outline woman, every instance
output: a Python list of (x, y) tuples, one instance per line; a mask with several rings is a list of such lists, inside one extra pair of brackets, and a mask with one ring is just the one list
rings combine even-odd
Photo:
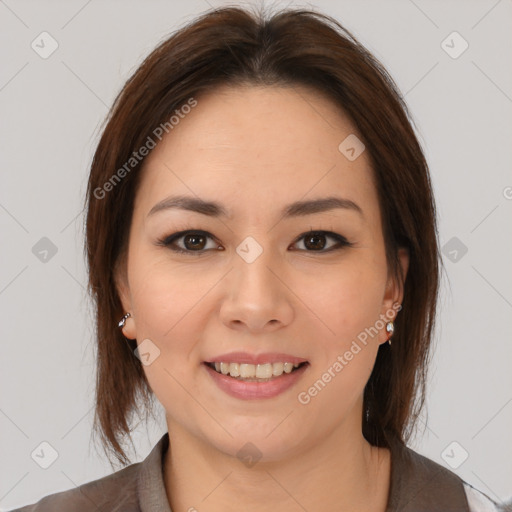
[(150, 54), (118, 95), (94, 157), (88, 184), (86, 242), (91, 290), (97, 305), (98, 376), (95, 424), (106, 447), (119, 462), (129, 463), (122, 445), (141, 397), (147, 411), (154, 395), (166, 410), (167, 432), (142, 463), (132, 464), (104, 478), (46, 498), (21, 510), (217, 511), (236, 510), (466, 511), (498, 510), (497, 505), (452, 472), (406, 447), (424, 401), (427, 364), (435, 317), (440, 272), (434, 201), (426, 161), (408, 118), (408, 110), (387, 71), (334, 19), (306, 10), (285, 10), (268, 19), (238, 8), (212, 10), (173, 35)]

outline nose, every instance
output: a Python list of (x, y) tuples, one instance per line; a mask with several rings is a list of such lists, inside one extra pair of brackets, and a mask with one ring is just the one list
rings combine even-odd
[(234, 267), (224, 280), (225, 291), (220, 313), (222, 322), (230, 328), (242, 331), (259, 332), (271, 332), (279, 329), (287, 325), (292, 321), (294, 312), (291, 301), (294, 295), (283, 273), (283, 265), (279, 264), (272, 256), (269, 251), (265, 251), (253, 262), (249, 263), (237, 254), (234, 259)]

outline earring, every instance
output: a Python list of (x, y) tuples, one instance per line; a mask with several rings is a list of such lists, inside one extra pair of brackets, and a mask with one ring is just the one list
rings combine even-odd
[(123, 328), (125, 326), (126, 322), (126, 321), (131, 315), (130, 313), (126, 313), (119, 322), (118, 325), (119, 328)]
[(386, 325), (386, 330), (389, 335), (388, 342), (390, 346), (391, 344), (391, 338), (393, 334), (394, 330), (394, 325), (393, 321), (388, 321)]

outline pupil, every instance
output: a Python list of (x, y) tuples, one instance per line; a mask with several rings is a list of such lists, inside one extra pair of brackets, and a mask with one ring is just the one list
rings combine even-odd
[[(325, 246), (325, 242), (324, 235), (320, 234), (314, 234), (305, 239), (305, 243), (306, 247), (313, 248), (314, 249), (323, 249)], [(317, 241), (317, 243), (313, 242), (312, 247), (310, 247), (309, 243), (312, 239)]]
[[(188, 242), (192, 241), (191, 242), (192, 248), (197, 248), (197, 244), (201, 245), (201, 243), (197, 241), (205, 238), (203, 237), (205, 236), (194, 234), (190, 235), (186, 235), (188, 236), (185, 238), (185, 244), (188, 248)], [(201, 248), (203, 247), (198, 247)]]

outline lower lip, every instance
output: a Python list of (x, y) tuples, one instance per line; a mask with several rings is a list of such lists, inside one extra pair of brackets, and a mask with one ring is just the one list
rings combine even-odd
[(219, 388), (231, 396), (236, 398), (248, 400), (251, 399), (257, 399), (270, 398), (279, 395), (294, 385), (302, 376), (309, 364), (305, 364), (289, 374), (285, 373), (266, 382), (246, 381), (238, 380), (229, 376), (219, 373), (205, 363), (203, 363), (212, 378)]

